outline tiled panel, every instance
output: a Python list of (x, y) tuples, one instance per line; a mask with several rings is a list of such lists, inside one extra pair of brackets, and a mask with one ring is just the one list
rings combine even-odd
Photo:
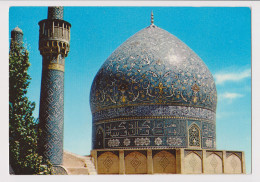
[(40, 127), (42, 131), (42, 136), (40, 142), (40, 151), (44, 157), (44, 159), (48, 159), (53, 164), (62, 164), (63, 148), (63, 142), (64, 108), (64, 72), (55, 70), (44, 70), (42, 77), (41, 93), (40, 108)]

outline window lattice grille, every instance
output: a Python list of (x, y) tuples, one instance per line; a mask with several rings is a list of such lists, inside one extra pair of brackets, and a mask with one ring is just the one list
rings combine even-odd
[(199, 129), (195, 124), (191, 126), (189, 130), (189, 146), (190, 146), (200, 147), (200, 134)]

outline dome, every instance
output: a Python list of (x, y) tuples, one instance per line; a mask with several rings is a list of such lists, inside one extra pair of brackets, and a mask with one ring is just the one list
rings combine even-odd
[(90, 99), (91, 108), (93, 119), (93, 148), (99, 148), (160, 147), (182, 147), (215, 148), (215, 117), (217, 98), (215, 83), (212, 75), (205, 64), (188, 46), (173, 35), (166, 31), (152, 24), (148, 27), (140, 31), (131, 37), (114, 51), (103, 64), (94, 79), (91, 90)]

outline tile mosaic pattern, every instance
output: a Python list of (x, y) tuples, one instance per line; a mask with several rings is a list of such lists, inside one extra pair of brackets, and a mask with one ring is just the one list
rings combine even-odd
[(63, 13), (64, 7), (58, 6), (60, 7), (48, 7), (48, 19), (58, 19), (63, 20)]
[(201, 142), (200, 141), (200, 136), (199, 127), (198, 129), (197, 125), (193, 124), (189, 129), (189, 146), (201, 147), (200, 146)]
[(110, 107), (118, 107), (122, 105), (141, 104), (162, 104), (181, 105), (199, 107), (215, 111), (216, 107), (217, 97), (215, 84), (212, 75), (202, 60), (186, 45), (177, 38), (168, 32), (153, 25), (146, 28), (137, 33), (129, 39), (113, 52), (111, 56), (107, 59), (97, 74), (93, 82), (91, 92), (91, 107), (93, 114), (97, 111), (106, 109)]
[(23, 43), (23, 34), (22, 30), (18, 27), (14, 28), (11, 32), (11, 35), (12, 41), (17, 43), (19, 46), (24, 46), (22, 45)]
[[(163, 148), (167, 147), (182, 148), (188, 148), (188, 128), (192, 128), (185, 119), (144, 119), (132, 120), (114, 121), (98, 123), (93, 125), (93, 145), (94, 149), (111, 148), (145, 148), (154, 147)], [(202, 143), (197, 143), (196, 147), (200, 147), (208, 149), (216, 148), (215, 143), (215, 122), (200, 121), (196, 121), (199, 123), (198, 129), (200, 129), (202, 134), (196, 138), (199, 142), (202, 141)]]
[(215, 148), (215, 129), (217, 94), (214, 80), (209, 70), (202, 60), (186, 45), (173, 35), (155, 25), (151, 25), (135, 34), (112, 53), (99, 70), (93, 82), (90, 97), (90, 101), (93, 119), (93, 149), (112, 148), (145, 148), (154, 147), (163, 148), (172, 147), (181, 148), (188, 147), (189, 125), (195, 122), (198, 126), (200, 133), (199, 140), (201, 144), (197, 145), (203, 148)]
[(42, 131), (42, 136), (40, 142), (40, 147), (39, 151), (43, 156), (45, 160), (49, 160), (54, 165), (58, 165), (62, 164), (63, 156), (63, 138), (64, 116), (64, 72), (55, 70), (51, 70), (45, 69), (47, 70), (43, 70), (42, 77), (41, 93), (40, 106), (40, 120), (39, 124)]
[(98, 111), (92, 114), (93, 118), (93, 122), (98, 122), (115, 120), (115, 118), (127, 118), (132, 117), (139, 118), (143, 116), (150, 117), (162, 116), (163, 117), (182, 117), (193, 118), (194, 120), (198, 120), (205, 119), (203, 120), (213, 121), (217, 118), (215, 112), (206, 109), (193, 107), (188, 107), (169, 105), (171, 106), (159, 105), (140, 105), (142, 104), (135, 106), (130, 106), (114, 108)]

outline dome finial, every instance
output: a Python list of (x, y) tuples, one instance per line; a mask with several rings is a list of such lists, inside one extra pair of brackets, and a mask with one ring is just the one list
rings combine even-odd
[(154, 22), (153, 11), (151, 11), (151, 25), (154, 25)]

